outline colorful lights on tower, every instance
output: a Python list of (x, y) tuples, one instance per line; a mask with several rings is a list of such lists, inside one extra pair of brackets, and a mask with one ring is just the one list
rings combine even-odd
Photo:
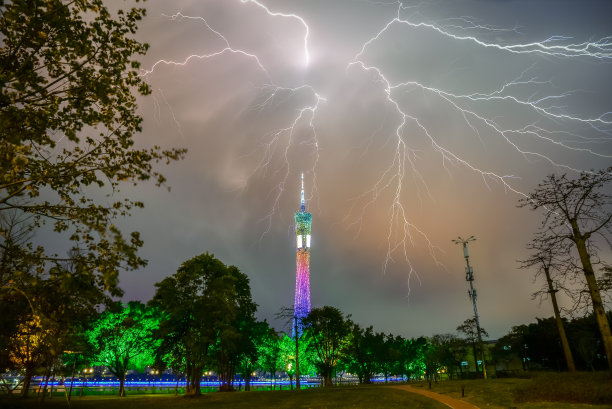
[[(310, 261), (311, 229), (312, 215), (306, 211), (305, 207), (304, 184), (304, 176), (302, 172), (301, 181), (301, 203), (300, 210), (295, 213), (296, 243), (296, 280), (294, 310), (294, 316), (297, 317), (297, 336), (301, 335), (303, 327), (302, 320), (311, 312), (310, 291)], [(295, 336), (295, 327), (293, 332)]]

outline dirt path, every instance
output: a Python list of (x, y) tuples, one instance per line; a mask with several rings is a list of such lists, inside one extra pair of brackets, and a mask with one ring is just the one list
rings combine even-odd
[(407, 385), (399, 385), (397, 386), (393, 386), (393, 388), (404, 390), (410, 392), (417, 393), (438, 401), (454, 409), (479, 409), (478, 407), (466, 401), (454, 398), (444, 395), (419, 388), (415, 388), (411, 386)]

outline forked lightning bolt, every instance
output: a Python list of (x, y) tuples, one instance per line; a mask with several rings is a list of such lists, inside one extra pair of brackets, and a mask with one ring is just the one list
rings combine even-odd
[[(419, 153), (410, 138), (423, 138), (440, 159), (440, 167), (450, 172), (449, 165), (463, 167), (480, 176), (487, 187), (494, 183), (519, 196), (527, 196), (516, 186), (517, 175), (493, 171), (454, 151), (433, 128), (428, 128), (427, 121), (404, 104), (401, 97), (414, 90), (433, 99), (459, 116), (475, 138), (500, 141), (526, 161), (542, 160), (563, 171), (582, 171), (573, 165), (547, 154), (545, 149), (524, 148), (520, 141), (536, 142), (541, 146), (607, 159), (612, 157), (593, 148), (590, 143), (610, 141), (612, 133), (612, 111), (590, 116), (567, 112), (564, 101), (582, 90), (575, 89), (542, 95), (541, 90), (552, 88), (552, 79), (538, 77), (530, 65), (492, 88), (460, 92), (435, 86), (412, 78), (407, 74), (397, 82), (374, 57), (369, 57), (371, 51), (386, 44), (386, 35), (392, 28), (428, 32), (446, 40), (505, 53), (514, 59), (525, 56), (563, 62), (578, 59), (601, 63), (612, 63), (612, 35), (594, 41), (575, 41), (567, 36), (557, 35), (535, 42), (502, 43), (486, 39), (507, 34), (520, 37), (520, 27), (503, 28), (485, 24), (471, 17), (449, 18), (434, 22), (424, 18), (420, 11), (421, 3), (409, 6), (399, 2), (394, 3), (370, 1), (371, 5), (394, 8), (388, 20), (366, 41), (356, 47), (354, 57), (345, 63), (347, 72), (356, 69), (372, 74), (392, 111), (394, 148), (385, 167), (372, 187), (356, 200), (361, 206), (351, 224), (359, 231), (371, 207), (384, 194), (390, 194), (386, 251), (383, 270), (387, 269), (395, 254), (400, 254), (409, 268), (409, 280), (416, 271), (410, 256), (410, 247), (415, 246), (417, 240), (424, 241), (434, 262), (439, 265), (439, 249), (409, 215), (402, 194), (408, 178), (412, 178), (431, 196), (426, 180), (419, 169)], [(263, 235), (271, 230), (273, 217), (279, 210), (281, 199), (292, 171), (289, 152), (295, 146), (298, 129), (305, 126), (308, 130), (307, 147), (315, 157), (310, 173), (316, 190), (316, 169), (321, 142), (315, 126), (317, 113), (326, 99), (319, 90), (308, 84), (277, 84), (257, 53), (234, 47), (218, 27), (214, 27), (202, 17), (193, 17), (178, 13), (167, 18), (177, 21), (188, 20), (200, 21), (207, 30), (219, 38), (221, 45), (216, 51), (201, 55), (189, 55), (181, 61), (160, 60), (142, 75), (149, 75), (162, 65), (183, 66), (196, 59), (212, 59), (223, 54), (233, 53), (253, 62), (254, 67), (266, 74), (269, 82), (261, 86), (262, 97), (251, 108), (264, 113), (285, 101), (308, 94), (310, 100), (303, 105), (287, 120), (285, 125), (266, 134), (259, 162), (253, 172), (269, 172), (275, 153), (280, 151), (284, 162), (283, 168), (272, 172), (280, 173), (278, 185), (274, 191), (270, 212), (265, 216), (266, 228)], [(297, 14), (274, 11), (258, 0), (240, 0), (241, 4), (261, 10), (272, 18), (284, 18), (293, 20), (304, 29), (300, 40), (305, 65), (310, 64), (310, 28), (304, 19)], [(518, 126), (510, 126), (478, 106), (484, 104), (506, 104), (523, 109), (538, 120), (525, 120)], [(577, 127), (589, 127), (596, 135), (583, 135), (573, 130)], [(417, 135), (408, 135), (408, 126), (418, 130)], [(524, 91), (534, 89), (528, 97)], [(382, 129), (382, 124), (372, 141)]]
[[(254, 53), (241, 49), (232, 46), (227, 38), (217, 29), (212, 26), (203, 16), (189, 16), (179, 12), (170, 16), (165, 16), (170, 20), (180, 22), (184, 20), (200, 21), (207, 30), (215, 34), (223, 42), (223, 47), (213, 52), (204, 54), (192, 54), (179, 61), (161, 59), (156, 62), (148, 69), (141, 72), (141, 76), (148, 76), (161, 66), (184, 66), (195, 60), (207, 60), (229, 53), (240, 55), (253, 61), (260, 71), (265, 73), (270, 82), (261, 88), (265, 95), (259, 103), (253, 105), (253, 109), (263, 110), (278, 103), (278, 100), (286, 100), (299, 93), (306, 92), (312, 96), (312, 102), (298, 109), (294, 117), (288, 121), (287, 126), (270, 132), (267, 136), (267, 140), (263, 144), (263, 156), (253, 173), (268, 171), (275, 152), (280, 146), (285, 166), (283, 174), (273, 194), (273, 199), (270, 211), (263, 219), (266, 225), (261, 238), (270, 231), (274, 215), (279, 211), (280, 202), (292, 170), (288, 154), (294, 143), (294, 137), (298, 127), (304, 122), (310, 130), (311, 136), (308, 145), (312, 148), (315, 158), (310, 170), (313, 186), (310, 190), (309, 201), (317, 190), (315, 171), (319, 156), (318, 150), (319, 144), (317, 133), (315, 127), (315, 116), (321, 102), (325, 102), (326, 98), (322, 96), (310, 85), (299, 85), (292, 87), (275, 84), (268, 71), (258, 56)], [(303, 45), (303, 55), (304, 65), (308, 65), (310, 61), (308, 42), (310, 30), (305, 20), (296, 14), (289, 14), (272, 11), (268, 7), (256, 0), (239, 0), (243, 4), (252, 4), (263, 10), (271, 17), (280, 17), (294, 19), (302, 25), (304, 30)], [(160, 95), (164, 103), (170, 110), (177, 128), (180, 133), (180, 127), (172, 110), (161, 90)], [(155, 103), (159, 111), (159, 102)]]
[[(406, 89), (416, 88), (439, 99), (460, 114), (470, 129), (480, 138), (480, 129), (485, 128), (490, 135), (496, 135), (527, 159), (534, 157), (545, 160), (557, 167), (573, 171), (581, 170), (556, 161), (541, 152), (523, 150), (514, 140), (515, 135), (527, 136), (572, 151), (578, 151), (605, 158), (612, 158), (589, 148), (577, 147), (583, 137), (568, 132), (548, 129), (533, 123), (514, 129), (502, 126), (496, 120), (469, 107), (470, 102), (489, 102), (502, 101), (527, 108), (539, 115), (553, 121), (562, 121), (586, 124), (601, 133), (603, 138), (608, 138), (612, 129), (612, 114), (607, 112), (595, 117), (582, 117), (565, 113), (555, 103), (562, 100), (573, 92), (523, 99), (512, 94), (513, 88), (547, 83), (527, 76), (528, 69), (515, 79), (503, 84), (496, 90), (460, 94), (430, 86), (414, 80), (392, 83), (385, 74), (383, 67), (368, 61), (365, 55), (369, 49), (384, 41), (384, 35), (395, 25), (407, 26), (413, 29), (433, 31), (453, 41), (468, 42), (484, 48), (492, 48), (514, 54), (533, 54), (557, 58), (590, 58), (594, 60), (612, 60), (612, 37), (605, 37), (597, 41), (566, 44), (568, 37), (554, 36), (540, 42), (506, 45), (484, 41), (473, 35), (455, 34), (451, 29), (462, 31), (503, 31), (503, 29), (477, 24), (470, 18), (460, 18), (448, 24), (449, 20), (442, 21), (439, 25), (428, 22), (412, 21), (402, 16), (402, 12), (414, 10), (398, 1), (396, 16), (388, 21), (381, 30), (364, 43), (347, 68), (355, 67), (374, 74), (389, 104), (393, 107), (399, 118), (395, 132), (396, 146), (389, 165), (372, 188), (361, 196), (367, 200), (357, 221), (360, 229), (367, 208), (377, 200), (383, 191), (390, 190), (393, 198), (390, 209), (387, 243), (387, 255), (384, 265), (385, 270), (395, 251), (400, 250), (410, 268), (410, 275), (414, 272), (408, 253), (407, 245), (414, 244), (414, 234), (422, 235), (428, 245), (431, 255), (436, 262), (436, 249), (423, 232), (408, 217), (401, 199), (403, 184), (407, 169), (427, 188), (425, 181), (417, 168), (415, 151), (411, 149), (404, 130), (408, 123), (415, 125), (428, 140), (432, 148), (440, 155), (442, 168), (448, 163), (463, 166), (481, 175), (485, 184), (488, 180), (501, 183), (506, 190), (525, 197), (512, 183), (516, 176), (497, 173), (481, 168), (446, 148), (416, 115), (405, 109), (398, 97)], [(572, 136), (572, 143), (555, 139), (554, 135)], [(506, 30), (518, 32), (517, 28)]]

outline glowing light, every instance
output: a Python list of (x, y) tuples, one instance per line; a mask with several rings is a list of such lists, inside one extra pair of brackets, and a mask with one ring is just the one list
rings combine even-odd
[(306, 247), (310, 247), (311, 239), (311, 237), (309, 233), (306, 237)]
[(308, 49), (308, 40), (310, 32), (309, 27), (303, 18), (295, 14), (286, 14), (277, 12), (273, 12), (264, 5), (258, 1), (254, 0), (241, 0), (242, 3), (252, 3), (265, 10), (268, 15), (273, 16), (278, 16), (288, 18), (292, 18), (298, 20), (304, 27), (305, 31), (304, 40), (304, 63), (307, 67), (310, 61), (310, 57)]
[(297, 235), (297, 248), (301, 248), (302, 246), (303, 241), (302, 239), (302, 235)]

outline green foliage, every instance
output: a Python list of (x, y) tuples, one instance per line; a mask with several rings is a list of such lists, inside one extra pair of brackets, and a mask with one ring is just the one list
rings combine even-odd
[(402, 352), (402, 348), (405, 340), (399, 336), (394, 336), (389, 334), (384, 338), (384, 342), (381, 346), (381, 348), (378, 353), (378, 367), (385, 377), (385, 381), (387, 381), (390, 375), (399, 373), (401, 366), (401, 362), (403, 359)]
[(259, 366), (258, 362), (260, 354), (260, 350), (270, 330), (269, 324), (265, 321), (254, 321), (247, 324), (242, 330), (244, 337), (245, 344), (243, 347), (241, 352), (238, 357), (238, 362), (236, 366), (236, 372), (241, 375), (244, 380), (245, 378), (245, 390), (250, 390), (250, 381), (252, 374)]
[(464, 342), (452, 334), (438, 334), (431, 337), (428, 343), (428, 347), (425, 353), (426, 376), (430, 379), (436, 379), (438, 371), (447, 373), (451, 378), (457, 369), (461, 370), (461, 361), (465, 356), (466, 350)]
[(428, 343), (427, 339), (423, 337), (420, 337), (416, 339), (405, 340), (403, 347), (403, 366), (400, 373), (405, 375), (409, 379), (419, 379), (424, 375), (426, 370), (425, 355), (428, 347)]
[(377, 371), (379, 364), (381, 346), (384, 346), (384, 334), (380, 333), (375, 333), (372, 326), (364, 329), (355, 323), (351, 323), (350, 333), (345, 351), (345, 355), (343, 359), (346, 361), (346, 367), (350, 373), (357, 374), (360, 383), (371, 384), (371, 378)]
[[(135, 268), (144, 264), (135, 251), (142, 243), (136, 232), (127, 240), (109, 220), (128, 214), (133, 207), (142, 207), (142, 203), (127, 199), (106, 205), (99, 204), (90, 196), (91, 188), (109, 187), (109, 192), (115, 192), (123, 181), (138, 182), (154, 178), (159, 185), (164, 182), (164, 176), (153, 170), (152, 163), (179, 159), (185, 152), (181, 150), (139, 149), (134, 147), (134, 135), (141, 130), (142, 117), (137, 116), (134, 91), (146, 96), (150, 91), (136, 71), (140, 64), (132, 56), (144, 54), (149, 47), (131, 38), (145, 13), (142, 7), (111, 13), (101, 0), (82, 0), (75, 2), (56, 0), (18, 0), (1, 4), (0, 30), (4, 44), (0, 51), (0, 152), (0, 213), (12, 210), (29, 216), (28, 227), (33, 230), (48, 222), (73, 243), (69, 260), (79, 265), (78, 274), (90, 274), (106, 290), (117, 295), (117, 271), (119, 267)], [(20, 256), (40, 269), (47, 263), (67, 258), (48, 253), (28, 240)], [(3, 224), (2, 233), (6, 239), (7, 226)]]
[(332, 386), (331, 378), (334, 369), (338, 363), (346, 343), (346, 338), (349, 333), (349, 322), (344, 316), (341, 311), (334, 307), (324, 306), (325, 307), (312, 309), (310, 313), (303, 321), (305, 331), (304, 335), (308, 339), (309, 347), (313, 352), (316, 357), (315, 365), (319, 373), (323, 376), (326, 386)]
[[(139, 7), (110, 11), (103, 0), (14, 0), (0, 3), (0, 170), (0, 302), (7, 313), (0, 318), (0, 350), (9, 352), (12, 347), (10, 341), (22, 325), (39, 318), (41, 324), (40, 331), (54, 335), (44, 347), (46, 361), (55, 359), (63, 348), (68, 348), (66, 338), (68, 332), (78, 333), (83, 314), (91, 314), (93, 305), (108, 302), (108, 296), (119, 296), (118, 273), (120, 269), (133, 269), (146, 264), (136, 253), (142, 242), (136, 231), (126, 236), (113, 224), (113, 219), (128, 215), (132, 209), (144, 206), (141, 202), (129, 199), (112, 199), (124, 182), (138, 183), (153, 178), (158, 185), (164, 183), (164, 177), (152, 167), (159, 161), (166, 163), (184, 157), (184, 150), (136, 147), (135, 135), (141, 130), (142, 119), (137, 113), (136, 96), (151, 92), (138, 74), (139, 58), (149, 47), (133, 38), (145, 10)], [(47, 235), (54, 233), (55, 244), (64, 255), (48, 251), (35, 238), (41, 230)], [(0, 354), (0, 363), (3, 370), (11, 365), (6, 354)]]
[(286, 370), (286, 363), (281, 354), (281, 342), (282, 338), (273, 328), (269, 328), (265, 336), (261, 339), (261, 343), (257, 346), (259, 358), (258, 359), (258, 367), (269, 374), (272, 378), (276, 378), (276, 373), (282, 371)]
[[(560, 371), (566, 369), (565, 359), (560, 343), (560, 339), (554, 317), (543, 319), (537, 317), (536, 322), (525, 325), (516, 326), (507, 334), (498, 340), (493, 350), (494, 357), (498, 364), (506, 369), (522, 367), (523, 372), (532, 369), (548, 369)], [(582, 370), (601, 370), (607, 368), (604, 347), (598, 336), (598, 326), (594, 316), (589, 316), (564, 321), (564, 325), (577, 369)], [(612, 319), (612, 312), (608, 312), (608, 320)]]
[(161, 349), (157, 356), (167, 360), (168, 365), (187, 374), (189, 382), (188, 389), (190, 393), (200, 394), (199, 382), (202, 372), (207, 365), (215, 367), (219, 370), (225, 382), (231, 387), (236, 367), (239, 363), (241, 354), (246, 353), (251, 349), (249, 328), (253, 325), (256, 305), (252, 300), (248, 277), (233, 266), (227, 266), (211, 254), (207, 253), (195, 257), (183, 263), (175, 274), (155, 284), (157, 290), (150, 304), (158, 307), (167, 314), (167, 318), (162, 322), (159, 335), (162, 340)]
[(87, 333), (87, 337), (95, 352), (92, 358), (93, 364), (106, 366), (112, 374), (120, 380), (121, 384), (119, 395), (124, 396), (123, 386), (126, 371), (130, 369), (137, 369), (141, 370), (146, 366), (154, 363), (154, 353), (160, 342), (154, 336), (154, 332), (159, 328), (161, 316), (155, 308), (147, 307), (139, 302), (129, 302), (126, 306), (116, 311), (108, 310), (104, 312)]

